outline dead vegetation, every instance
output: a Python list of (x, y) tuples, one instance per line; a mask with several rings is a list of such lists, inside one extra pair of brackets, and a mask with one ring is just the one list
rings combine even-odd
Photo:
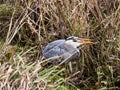
[[(116, 89), (120, 88), (120, 42), (120, 35), (119, 37), (120, 31), (120, 5), (118, 0), (20, 0), (19, 2), (15, 0), (2, 0), (0, 11), (0, 88), (3, 90), (14, 90), (18, 89), (27, 90), (31, 89), (38, 90), (38, 89), (49, 90), (57, 89), (58, 90), (67, 90), (88, 89)], [(41, 61), (42, 57), (41, 52), (45, 45), (51, 41), (62, 38), (65, 38), (72, 35), (82, 37), (87, 37), (92, 39), (97, 43), (88, 47), (83, 47), (81, 50), (81, 57), (77, 60), (72, 63), (73, 67), (73, 73), (69, 73), (69, 68), (65, 65), (61, 65), (58, 69), (58, 66), (55, 66), (47, 68), (41, 66), (44, 61)]]

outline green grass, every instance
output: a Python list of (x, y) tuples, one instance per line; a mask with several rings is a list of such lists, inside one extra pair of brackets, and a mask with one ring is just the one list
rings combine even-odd
[[(106, 0), (92, 0), (88, 1), (82, 0), (63, 0), (59, 1), (53, 0), (42, 1), (32, 0), (17, 2), (16, 0), (10, 1), (3, 1), (0, 6), (0, 66), (0, 89), (3, 90), (17, 89), (28, 90), (80, 90), (78, 89), (85, 90), (94, 89), (103, 90), (110, 89), (115, 90), (120, 88), (120, 38), (120, 5), (118, 0), (113, 0), (109, 2)], [(62, 38), (66, 38), (71, 35), (90, 38), (96, 43), (92, 45), (85, 46), (80, 49), (81, 53), (81, 57), (77, 59), (72, 62), (72, 67), (73, 71), (71, 73), (67, 63), (61, 63), (56, 65), (44, 67), (44, 63), (45, 63), (51, 59), (42, 60), (42, 56), (41, 52), (46, 45), (50, 42)]]

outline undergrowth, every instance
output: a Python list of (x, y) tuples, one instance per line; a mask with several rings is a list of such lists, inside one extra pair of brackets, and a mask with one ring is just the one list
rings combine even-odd
[[(14, 0), (2, 0), (0, 6), (0, 66), (0, 90), (14, 90), (18, 89), (25, 90), (67, 90), (90, 89), (94, 89), (103, 90), (110, 89), (115, 90), (120, 88), (120, 38), (120, 9), (119, 0), (110, 0), (112, 1), (106, 0), (18, 0), (20, 1)], [(46, 67), (42, 65), (46, 62), (50, 60), (42, 60), (43, 58), (41, 53), (44, 47), (50, 42), (57, 39), (66, 38), (73, 35), (80, 37), (85, 37), (90, 38), (96, 43), (89, 46), (85, 46), (80, 49), (81, 54), (80, 58), (77, 59), (72, 62), (72, 67), (73, 71), (71, 73), (67, 63), (65, 63)]]

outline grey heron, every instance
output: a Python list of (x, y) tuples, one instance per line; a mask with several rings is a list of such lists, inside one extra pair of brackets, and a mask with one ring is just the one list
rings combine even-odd
[(49, 58), (56, 57), (57, 56), (61, 58), (57, 61), (65, 60), (66, 58), (69, 62), (70, 61), (79, 57), (80, 55), (79, 47), (83, 44), (91, 44), (92, 43), (90, 39), (76, 37), (74, 36), (70, 36), (72, 37), (68, 37), (67, 39), (61, 39), (54, 41), (50, 43), (43, 49), (42, 53), (45, 58)]

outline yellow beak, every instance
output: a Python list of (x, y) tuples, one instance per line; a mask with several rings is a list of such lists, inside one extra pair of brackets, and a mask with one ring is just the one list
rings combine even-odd
[(93, 42), (89, 39), (83, 38), (80, 40), (77, 41), (84, 44), (92, 44)]

